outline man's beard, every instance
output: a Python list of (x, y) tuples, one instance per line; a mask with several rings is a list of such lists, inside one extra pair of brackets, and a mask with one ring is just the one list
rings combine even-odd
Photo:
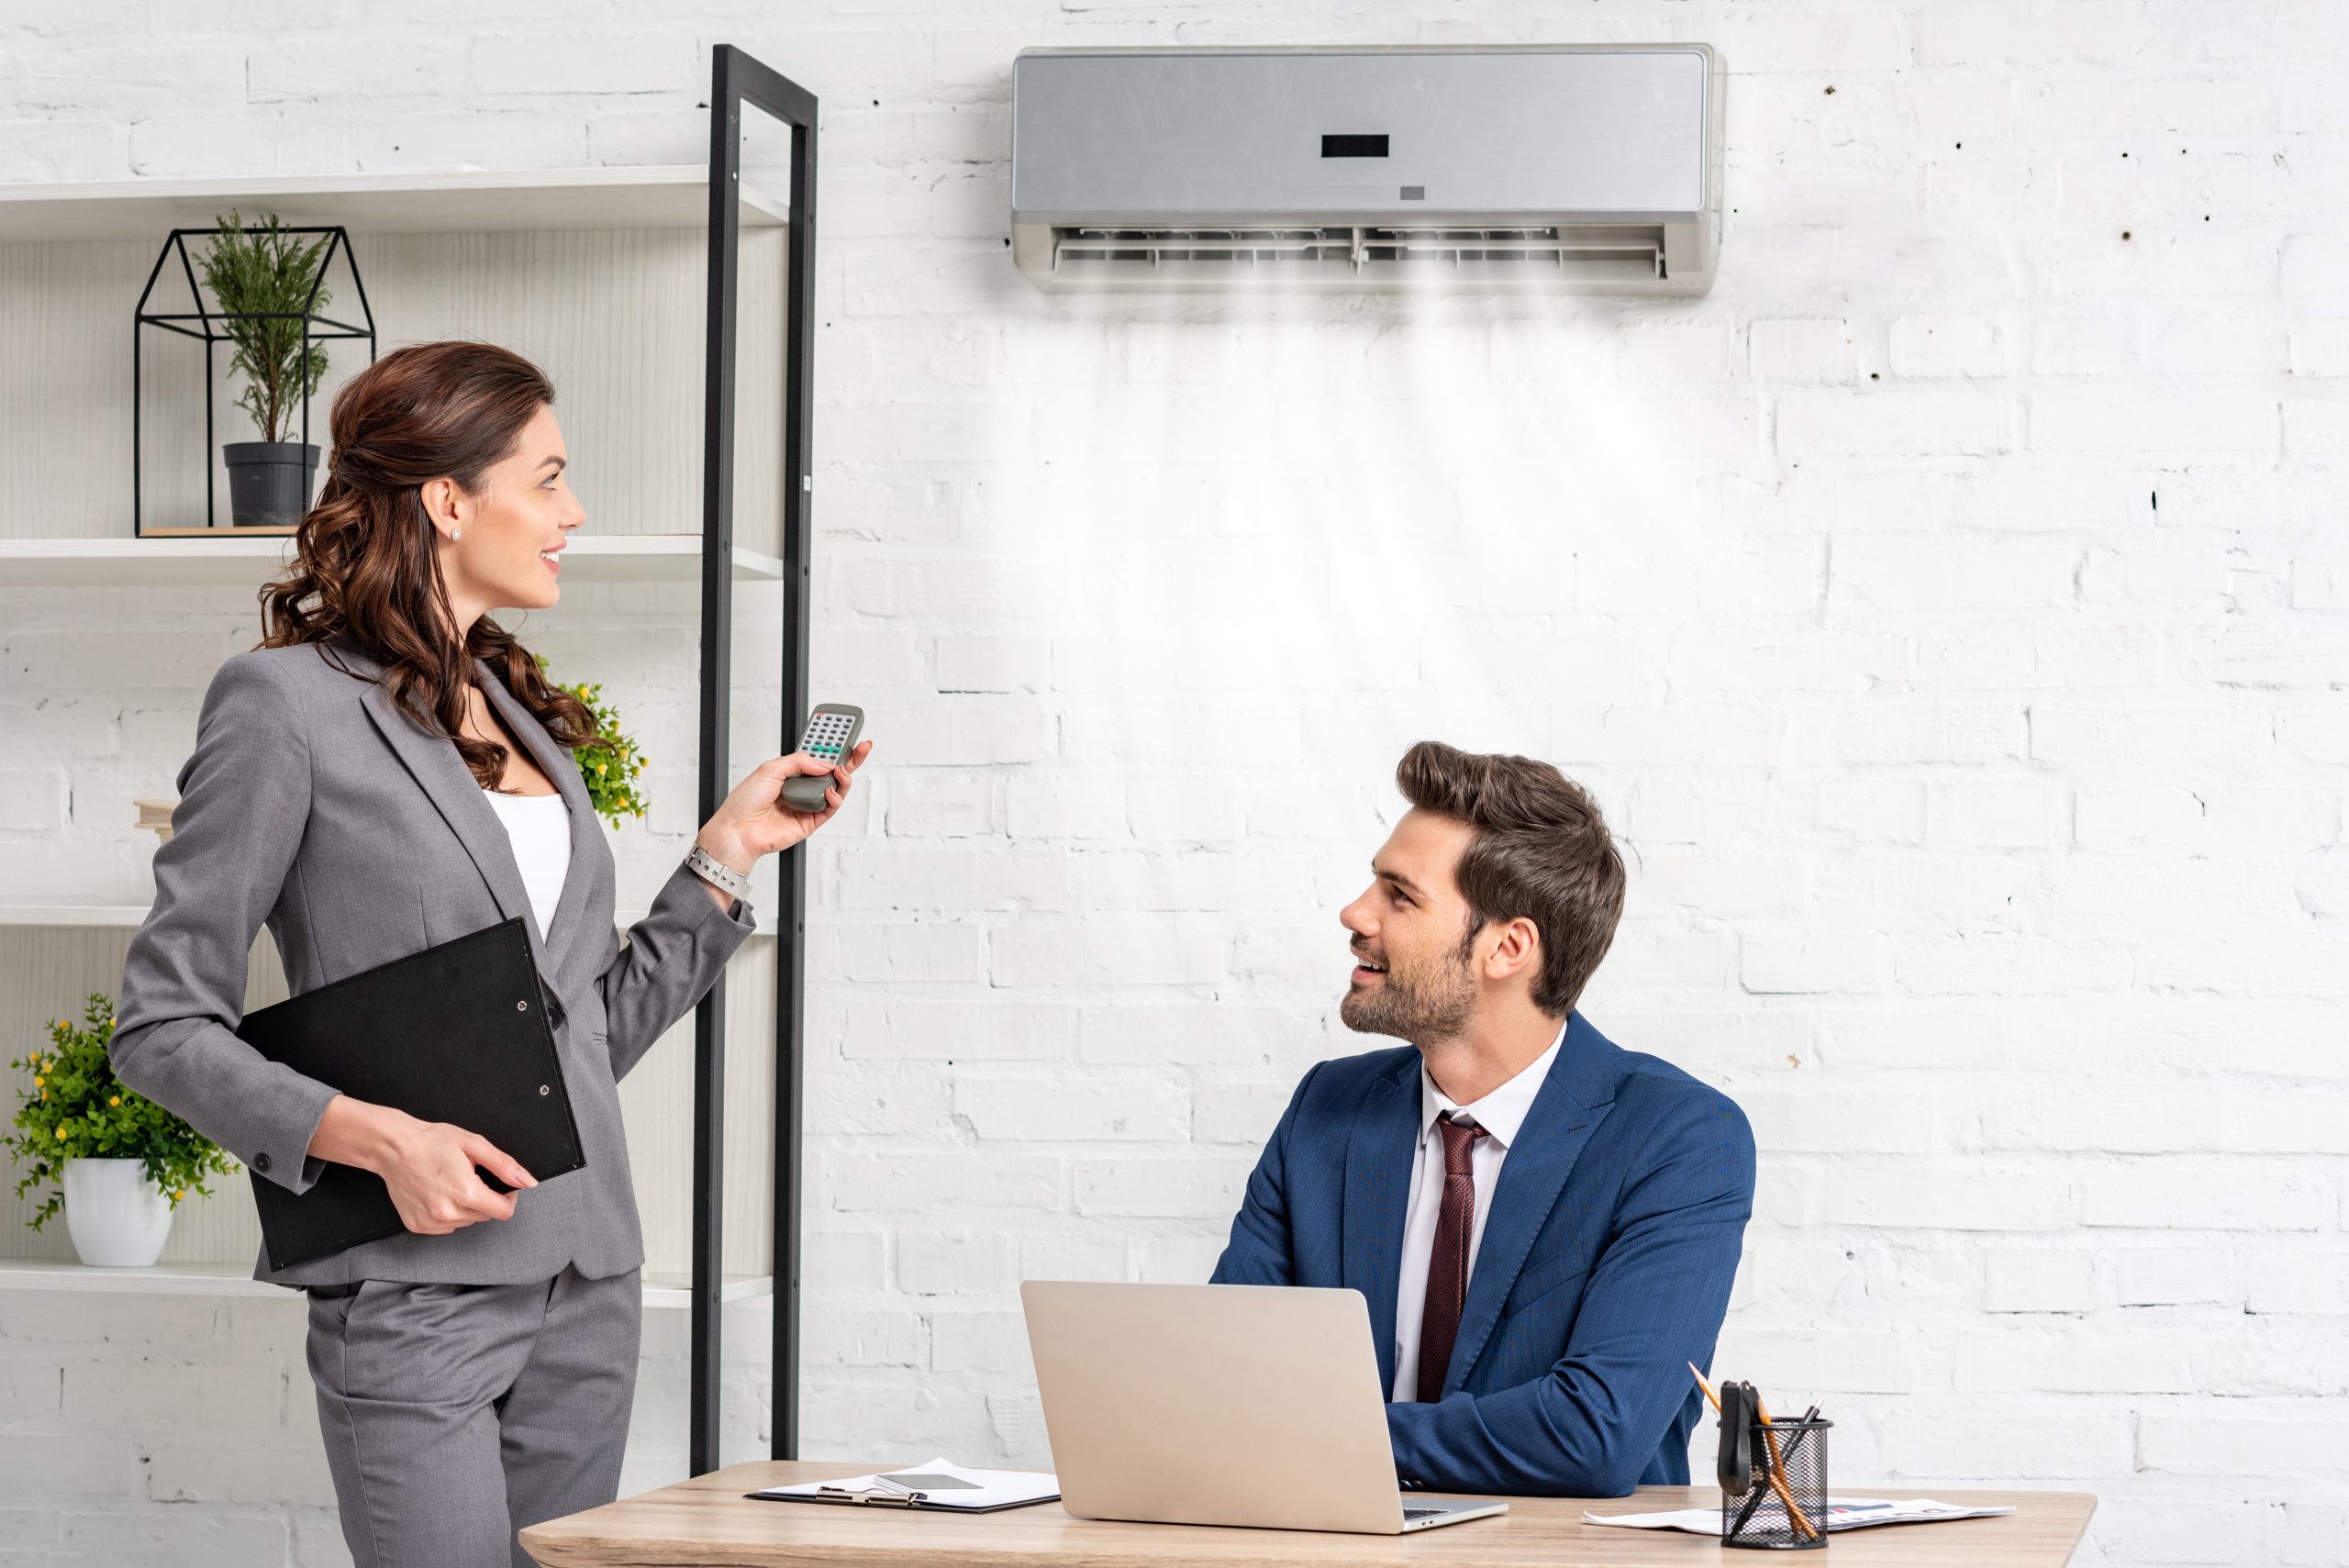
[(1350, 988), (1339, 1006), (1341, 1020), (1354, 1031), (1399, 1039), (1420, 1047), (1454, 1037), (1462, 1032), (1474, 1014), (1477, 997), (1475, 982), (1464, 952), (1456, 951), (1412, 974), (1390, 966), (1382, 981), (1372, 985)]

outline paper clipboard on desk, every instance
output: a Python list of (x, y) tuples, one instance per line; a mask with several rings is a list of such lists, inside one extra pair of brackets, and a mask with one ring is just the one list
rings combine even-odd
[(941, 1458), (894, 1471), (757, 1490), (744, 1495), (757, 1500), (839, 1504), (968, 1514), (990, 1512), (1056, 1501), (1060, 1496), (1056, 1476), (1050, 1473), (979, 1470), (958, 1466)]

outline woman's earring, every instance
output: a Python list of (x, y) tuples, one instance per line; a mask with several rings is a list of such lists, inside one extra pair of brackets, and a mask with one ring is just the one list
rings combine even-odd
[(452, 528), (450, 537), (451, 541), (454, 542), (462, 538), (462, 528)]

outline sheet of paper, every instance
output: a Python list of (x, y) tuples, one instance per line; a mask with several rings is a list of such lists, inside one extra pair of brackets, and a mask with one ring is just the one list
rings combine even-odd
[[(763, 1489), (756, 1496), (773, 1497), (807, 1497), (893, 1505), (917, 1502), (922, 1507), (973, 1509), (1048, 1501), (1059, 1496), (1056, 1476), (1051, 1473), (985, 1470), (959, 1466), (941, 1457), (893, 1469), (831, 1481)], [(968, 1484), (963, 1487), (923, 1485), (923, 1477), (944, 1477)]]
[[(1826, 1528), (1830, 1532), (1880, 1525), (1931, 1522), (2012, 1514), (2012, 1507), (1964, 1507), (1927, 1499), (1889, 1500), (1851, 1496), (1831, 1497)], [(1718, 1507), (1638, 1514), (1602, 1515), (1586, 1510), (1583, 1517), (1586, 1523), (1648, 1529), (1675, 1529), (1696, 1534), (1719, 1537), (1722, 1522)]]

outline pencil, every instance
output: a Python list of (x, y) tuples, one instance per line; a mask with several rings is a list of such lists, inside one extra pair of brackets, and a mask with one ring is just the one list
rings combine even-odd
[(1714, 1411), (1719, 1415), (1720, 1408), (1720, 1400), (1714, 1389), (1701, 1372), (1696, 1368), (1692, 1362), (1687, 1364), (1698, 1386)]
[(1788, 1510), (1791, 1521), (1809, 1538), (1816, 1538), (1819, 1532), (1795, 1501), (1785, 1475), (1783, 1458), (1772, 1421), (1757, 1393), (1755, 1399), (1756, 1414), (1762, 1426), (1772, 1465), (1773, 1485)]

